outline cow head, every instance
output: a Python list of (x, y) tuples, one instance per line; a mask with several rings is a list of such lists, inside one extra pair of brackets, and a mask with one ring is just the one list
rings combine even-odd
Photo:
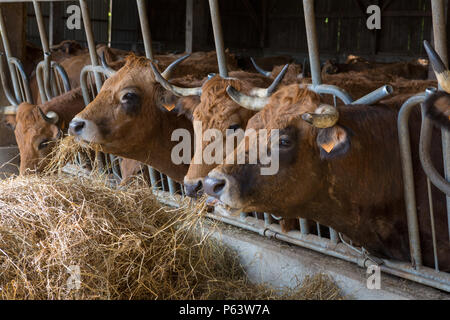
[(440, 125), (450, 131), (450, 72), (432, 46), (425, 40), (424, 45), (439, 83), (443, 90), (435, 93), (429, 96), (424, 103), (426, 110), (426, 114), (439, 125)]
[[(181, 117), (177, 117), (178, 104), (186, 103), (186, 99), (178, 99), (178, 96), (166, 90), (157, 82), (151, 69), (153, 65), (151, 61), (143, 57), (138, 57), (131, 55), (126, 58), (125, 65), (105, 81), (97, 97), (81, 112), (74, 117), (69, 126), (69, 134), (75, 136), (77, 140), (83, 143), (99, 145), (104, 152), (110, 153), (148, 163), (151, 151), (154, 151), (152, 159), (168, 154), (168, 157), (160, 161), (166, 163), (170, 160), (170, 133), (180, 125)], [(168, 67), (162, 75), (168, 78), (173, 67), (187, 57), (187, 55)]]
[(20, 174), (24, 174), (32, 172), (39, 172), (47, 165), (45, 160), (55, 144), (55, 142), (61, 135), (59, 115), (53, 111), (49, 111), (45, 114), (40, 106), (33, 105), (28, 103), (23, 103), (18, 106), (17, 113), (15, 117), (10, 116), (6, 118), (10, 126), (13, 127), (17, 143), (20, 153)]
[[(211, 171), (205, 181), (205, 189), (207, 193), (219, 199), (230, 207), (244, 211), (275, 212), (282, 214), (288, 214), (292, 208), (315, 197), (324, 184), (326, 163), (332, 159), (340, 157), (347, 153), (350, 147), (350, 135), (346, 128), (338, 124), (339, 115), (336, 109), (332, 106), (320, 104), (320, 97), (314, 93), (297, 85), (289, 85), (279, 90), (268, 100), (243, 95), (232, 88), (227, 89), (233, 99), (240, 102), (243, 106), (258, 105), (265, 108), (253, 116), (248, 123), (246, 131), (255, 130), (258, 141), (261, 128), (269, 131), (266, 135), (265, 145), (260, 144), (257, 148), (267, 148), (268, 153), (279, 152), (279, 171), (273, 175), (261, 175), (261, 168), (264, 167), (259, 158), (256, 164), (250, 164), (249, 158), (251, 142), (247, 138), (243, 140), (233, 154), (228, 156), (238, 157), (237, 153), (245, 154), (246, 164), (228, 164), (222, 165)], [(278, 130), (278, 141), (270, 141), (274, 129)]]
[[(217, 74), (204, 83), (199, 93), (201, 102), (192, 110), (187, 111), (194, 124), (194, 133), (196, 145), (194, 155), (184, 180), (186, 194), (191, 197), (197, 197), (203, 193), (203, 180), (212, 169), (216, 167), (218, 163), (222, 163), (227, 153), (227, 143), (235, 141), (239, 130), (243, 131), (249, 119), (254, 115), (256, 111), (243, 108), (228, 96), (226, 88), (231, 85), (245, 92), (255, 94), (264, 97), (270, 96), (282, 79), (287, 69), (287, 64), (267, 89), (255, 88), (255, 86), (265, 86), (272, 81), (266, 77), (244, 72), (236, 72), (230, 73), (231, 78), (223, 78)], [(164, 83), (165, 88), (171, 90), (175, 89), (168, 83)], [(166, 82), (159, 76), (160, 82)]]

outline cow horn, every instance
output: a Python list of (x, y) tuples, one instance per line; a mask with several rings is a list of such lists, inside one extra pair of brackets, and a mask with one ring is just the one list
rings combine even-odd
[(16, 106), (19, 104), (14, 95), (12, 94), (8, 85), (7, 79), (5, 77), (5, 67), (3, 59), (4, 53), (0, 51), (0, 76), (2, 85), (5, 95), (7, 98), (10, 104)]
[(112, 69), (108, 64), (106, 60), (105, 54), (105, 50), (104, 52), (103, 50), (100, 56), (101, 63), (104, 69), (107, 71), (109, 77), (115, 74), (116, 72), (116, 70)]
[(435, 50), (428, 42), (427, 40), (424, 40), (424, 46), (437, 78), (439, 85), (448, 93), (450, 93), (450, 71), (446, 68), (444, 63)]
[(263, 75), (267, 77), (270, 77), (271, 76), (271, 72), (263, 70), (263, 69), (256, 64), (255, 60), (251, 57), (250, 58), (250, 59), (253, 65), (258, 72)]
[(170, 79), (172, 71), (174, 70), (177, 65), (186, 59), (191, 55), (189, 54), (186, 55), (181, 57), (172, 62), (164, 71), (161, 75), (162, 75), (163, 78), (167, 80)]
[(191, 88), (182, 88), (174, 85), (168, 82), (168, 80), (163, 77), (156, 68), (153, 63), (149, 63), (155, 76), (156, 81), (159, 83), (167, 90), (178, 96), (193, 96), (195, 95), (200, 96), (202, 91), (201, 87)]
[(39, 112), (42, 118), (47, 122), (51, 124), (55, 124), (58, 122), (59, 118), (58, 114), (53, 111), (49, 111), (46, 115), (38, 105), (37, 107)]
[(260, 97), (250, 96), (242, 93), (237, 90), (231, 86), (229, 85), (226, 90), (230, 98), (235, 102), (245, 108), (250, 110), (257, 111), (262, 110), (267, 103), (268, 103), (269, 99), (268, 97)]
[(254, 96), (261, 97), (269, 97), (275, 90), (282, 80), (286, 73), (289, 65), (287, 64), (286, 64), (281, 71), (274, 80), (271, 85), (267, 88), (256, 88), (252, 89), (250, 94)]
[(312, 113), (306, 113), (302, 114), (302, 119), (309, 123), (317, 128), (327, 128), (332, 127), (338, 122), (339, 118), (339, 114), (336, 108), (330, 105), (322, 104)]

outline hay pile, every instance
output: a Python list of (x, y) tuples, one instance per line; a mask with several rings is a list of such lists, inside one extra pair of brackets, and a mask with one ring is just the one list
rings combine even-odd
[[(156, 201), (149, 188), (136, 186), (126, 190), (112, 189), (102, 179), (83, 179), (62, 175), (22, 177), (0, 181), (0, 299), (280, 299), (342, 299), (339, 290), (328, 277), (320, 275), (305, 280), (305, 285), (292, 290), (281, 292), (266, 286), (251, 284), (233, 252), (213, 240), (208, 232), (212, 228), (200, 228), (205, 223), (211, 223), (198, 214), (199, 208), (183, 206), (179, 209), (163, 207)], [(80, 282), (76, 282), (76, 269), (80, 270)]]

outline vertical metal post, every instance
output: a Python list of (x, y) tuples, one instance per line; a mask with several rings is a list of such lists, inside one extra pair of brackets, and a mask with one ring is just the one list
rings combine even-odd
[(8, 37), (7, 38), (7, 33), (6, 26), (4, 21), (3, 14), (1, 7), (0, 8), (0, 30), (2, 38), (3, 46), (5, 51), (7, 63), (10, 71), (10, 75), (14, 90), (15, 95), (17, 102), (22, 101), (20, 95), (20, 88), (19, 84), (14, 67), (12, 65), (9, 61), (9, 60), (12, 56), (11, 50)]
[(137, 4), (140, 22), (144, 45), (146, 56), (149, 59), (153, 60), (152, 44), (147, 13), (145, 0), (137, 0)]
[(50, 2), (49, 13), (49, 47), (51, 47), (54, 43), (54, 2)]
[(306, 219), (300, 218), (299, 221), (300, 229), (301, 233), (305, 235), (310, 233), (308, 222)]
[[(86, 0), (79, 0), (80, 4), (83, 20), (88, 46), (92, 66), (98, 66), (98, 59), (93, 35), (91, 26), (91, 22), (89, 12), (87, 5)], [(102, 85), (102, 80), (100, 74), (94, 70), (94, 77), (97, 89), (97, 94), (100, 90)]]
[(228, 73), (227, 69), (225, 53), (224, 46), (220, 16), (218, 2), (218, 0), (209, 0), (209, 3), (212, 23), (215, 43), (217, 57), (218, 61), (219, 71), (221, 77), (228, 77)]
[(194, 4), (194, 0), (186, 0), (186, 13), (185, 34), (185, 49), (186, 53), (192, 53), (193, 49), (193, 16)]
[[(434, 46), (436, 51), (441, 58), (444, 63), (448, 68), (447, 38), (446, 29), (446, 16), (445, 5), (444, 0), (431, 0), (432, 18), (433, 26)], [(442, 128), (442, 146), (443, 150), (444, 172), (445, 178), (450, 181), (450, 132)], [(447, 211), (448, 221), (448, 231), (450, 237), (450, 197), (446, 196)], [(443, 89), (440, 86), (439, 89)]]
[(399, 112), (397, 123), (398, 129), (400, 152), (402, 163), (402, 168), (404, 191), (408, 228), (410, 251), (413, 267), (417, 268), (418, 266), (422, 265), (422, 259), (420, 241), (419, 226), (418, 222), (414, 183), (413, 169), (408, 120), (413, 108), (424, 101), (425, 95), (421, 94), (409, 98), (402, 106)]
[(316, 33), (316, 28), (314, 6), (314, 0), (303, 0), (303, 3), (305, 22), (307, 37), (308, 49), (312, 80), (313, 85), (318, 85), (322, 83), (321, 76), (320, 63), (319, 56), (318, 45)]

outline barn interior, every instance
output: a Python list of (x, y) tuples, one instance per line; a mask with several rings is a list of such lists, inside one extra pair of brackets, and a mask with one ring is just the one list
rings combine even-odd
[[(212, 72), (226, 78), (229, 72), (241, 70), (252, 73), (278, 74), (285, 64), (290, 64), (281, 85), (295, 83), (308, 85), (332, 104), (375, 103), (400, 104), (398, 127), (398, 142), (403, 163), (402, 172), (406, 210), (402, 213), (407, 221), (410, 250), (410, 261), (398, 261), (371, 255), (337, 230), (299, 217), (294, 227), (287, 232), (276, 213), (247, 212), (232, 216), (226, 207), (218, 205), (214, 207), (197, 204), (194, 209), (205, 211), (203, 219), (220, 224), (213, 227), (207, 223), (202, 226), (229, 247), (236, 251), (251, 282), (271, 284), (278, 287), (291, 285), (293, 278), (307, 278), (319, 272), (329, 275), (340, 291), (340, 295), (326, 283), (327, 299), (347, 298), (366, 299), (449, 299), (450, 273), (440, 269), (437, 254), (433, 265), (423, 265), (414, 185), (407, 182), (413, 180), (412, 158), (420, 157), (418, 148), (411, 150), (408, 129), (409, 114), (441, 85), (437, 80), (423, 43), (425, 39), (433, 45), (446, 66), (450, 49), (450, 8), (448, 0), (305, 0), (301, 1), (285, 0), (108, 0), (46, 1), (0, 1), (0, 30), (2, 38), (2, 86), (0, 102), (4, 110), (3, 120), (22, 102), (46, 103), (69, 89), (81, 86), (85, 105), (92, 101), (109, 75), (97, 48), (117, 48), (108, 59), (123, 59), (129, 52), (157, 61), (164, 68), (176, 59), (190, 53), (191, 64), (178, 66), (174, 73), (178, 78), (195, 73), (205, 77)], [(0, 204), (26, 197), (20, 191), (26, 190), (36, 197), (35, 201), (44, 196), (33, 188), (40, 185), (39, 178), (34, 177), (28, 182), (19, 177), (20, 157), (14, 129), (5, 121), (0, 121), (0, 174), (5, 183), (0, 194)], [(189, 202), (183, 184), (152, 168), (142, 165), (141, 174), (133, 183), (148, 187), (146, 192), (139, 189), (138, 195), (154, 194), (160, 205), (168, 206), (179, 213)], [(112, 154), (99, 154), (88, 160), (99, 165), (85, 166), (79, 151), (67, 146), (65, 169), (52, 167), (52, 174), (76, 176), (88, 179), (94, 171), (106, 172), (108, 179), (115, 181), (114, 190), (123, 175), (120, 158)], [(431, 160), (423, 164), (429, 184), (429, 206), (433, 207), (432, 193), (437, 192), (446, 202), (446, 220), (450, 221), (449, 181), (450, 173), (450, 132), (442, 128), (443, 169), (438, 172), (432, 169)], [(372, 266), (380, 267), (383, 277), (382, 288), (378, 290), (369, 289), (366, 271)], [(68, 296), (60, 288), (47, 295), (33, 295), (25, 289), (16, 298), (60, 299)], [(210, 287), (211, 294), (179, 295), (180, 299), (221, 299), (230, 297)], [(281, 298), (318, 299), (318, 294), (309, 296), (304, 292), (318, 290), (309, 288)], [(18, 275), (11, 275), (7, 283), (0, 283), (8, 294)], [(0, 249), (6, 252), (6, 237), (7, 231), (0, 229)], [(70, 57), (86, 55), (81, 65), (71, 65)], [(265, 288), (266, 295), (255, 296), (254, 299), (272, 299), (277, 295)], [(147, 299), (145, 288), (137, 287), (136, 299)], [(42, 186), (53, 183), (50, 177), (42, 177)], [(247, 293), (244, 289), (232, 298), (243, 299)], [(7, 191), (9, 187), (19, 198), (10, 199)], [(159, 295), (169, 299), (178, 289)], [(21, 220), (20, 231), (26, 234), (25, 222)], [(436, 232), (433, 224), (433, 243), (436, 250)], [(111, 201), (126, 201), (117, 194)], [(127, 222), (115, 220), (119, 229)], [(450, 222), (445, 230), (450, 236)], [(78, 190), (87, 187), (83, 181)], [(130, 297), (111, 294), (121, 299)], [(131, 241), (122, 245), (134, 246)], [(98, 293), (101, 298), (110, 296)], [(231, 285), (224, 287), (232, 291)], [(19, 188), (12, 181), (18, 181)]]

